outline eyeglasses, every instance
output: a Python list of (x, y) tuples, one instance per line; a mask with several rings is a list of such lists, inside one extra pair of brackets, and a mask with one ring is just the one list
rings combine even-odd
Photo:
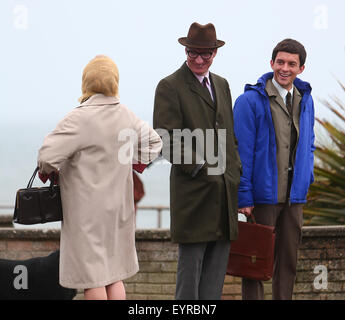
[(209, 52), (199, 52), (192, 50), (187, 50), (187, 52), (188, 56), (192, 59), (196, 59), (200, 54), (200, 56), (203, 60), (207, 60), (211, 59), (212, 55), (213, 55), (213, 51)]

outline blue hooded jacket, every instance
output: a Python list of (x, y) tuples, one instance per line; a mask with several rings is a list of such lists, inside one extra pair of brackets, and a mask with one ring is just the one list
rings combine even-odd
[[(275, 133), (268, 96), (265, 90), (267, 80), (273, 78), (273, 71), (263, 75), (255, 85), (245, 85), (245, 91), (236, 101), (234, 107), (234, 128), (236, 137), (238, 141), (238, 149), (242, 163), (243, 171), (238, 192), (238, 204), (239, 208), (254, 206), (254, 204), (276, 204), (278, 196), (278, 174), (276, 156), (276, 140)], [(314, 160), (314, 105), (311, 93), (311, 87), (308, 83), (296, 78), (294, 84), (301, 94), (302, 98), (300, 105), (299, 139), (298, 140), (290, 197), (290, 203), (305, 203), (309, 186), (314, 180), (313, 170)]]

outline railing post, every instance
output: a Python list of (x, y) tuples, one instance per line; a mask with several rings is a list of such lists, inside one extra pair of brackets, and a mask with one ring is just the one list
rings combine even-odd
[(162, 210), (161, 208), (157, 208), (157, 215), (158, 213), (157, 222), (157, 227), (160, 228), (162, 227), (162, 213), (161, 215)]

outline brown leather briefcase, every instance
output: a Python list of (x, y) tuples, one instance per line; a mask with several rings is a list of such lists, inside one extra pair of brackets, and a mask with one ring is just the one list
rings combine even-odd
[(238, 221), (239, 235), (237, 240), (231, 243), (227, 270), (227, 274), (248, 279), (267, 281), (273, 276), (274, 251), (274, 246), (275, 238), (274, 227), (262, 225), (256, 223), (253, 215), (251, 216), (253, 223)]

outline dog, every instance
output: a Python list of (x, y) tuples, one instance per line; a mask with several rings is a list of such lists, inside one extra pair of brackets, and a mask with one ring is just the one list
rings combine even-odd
[(77, 289), (70, 289), (62, 287), (59, 283), (59, 259), (60, 253), (58, 249), (47, 256), (43, 257), (32, 258), (27, 260), (14, 260), (0, 259), (0, 300), (72, 300), (77, 294)]

